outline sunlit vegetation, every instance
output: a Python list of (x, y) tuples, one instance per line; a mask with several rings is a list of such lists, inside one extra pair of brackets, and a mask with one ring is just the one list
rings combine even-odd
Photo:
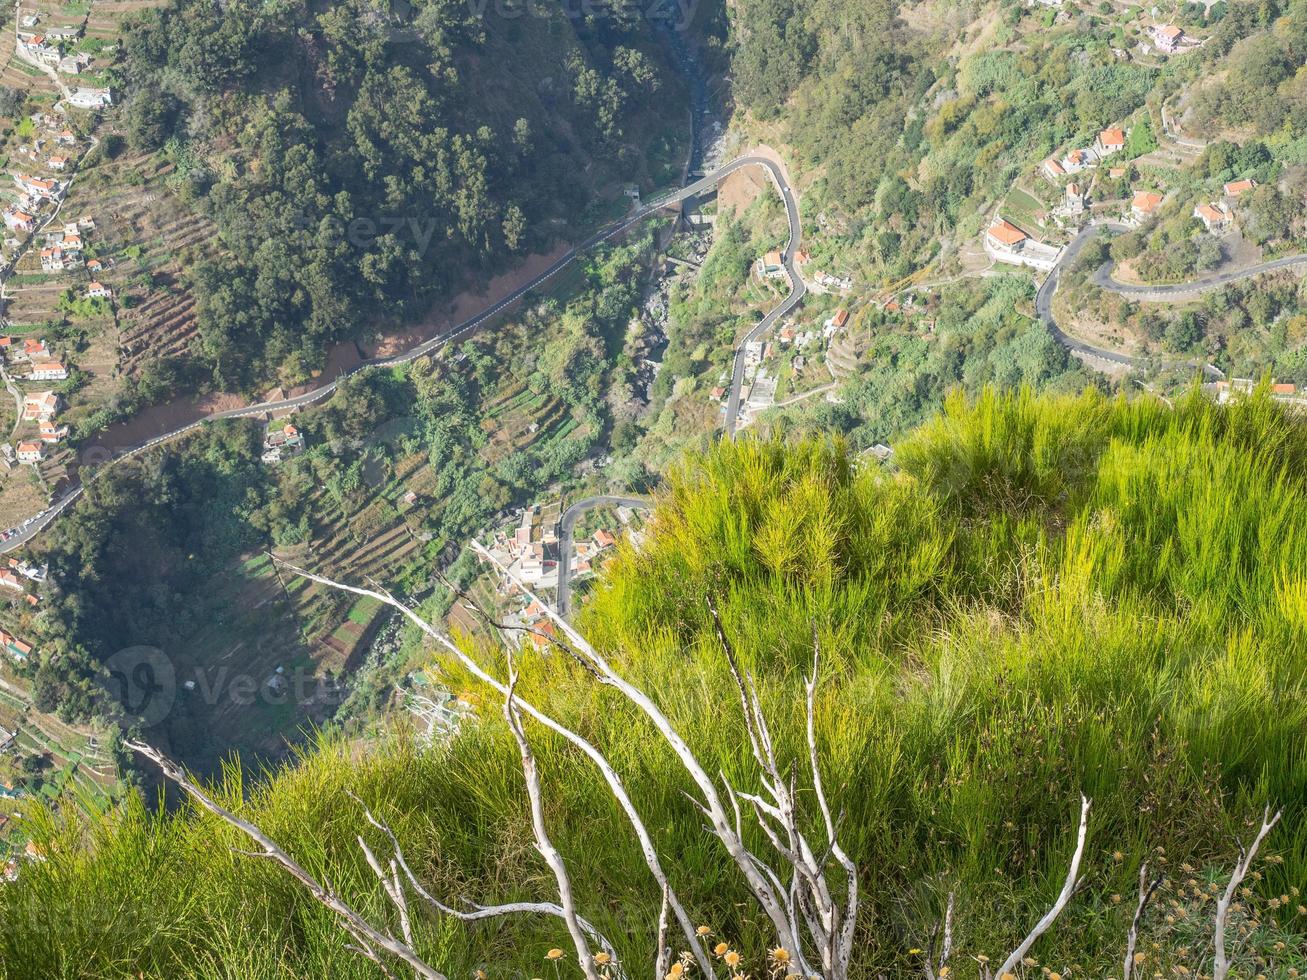
[[(743, 664), (755, 675), (782, 759), (803, 759), (802, 680), (816, 634), (825, 662), (816, 720), (827, 786), (843, 818), (840, 835), (866, 874), (857, 966), (869, 975), (919, 976), (928, 929), (956, 890), (958, 956), (1002, 953), (1046, 907), (1063, 874), (1081, 791), (1095, 799), (1084, 888), (1023, 971), (1109, 977), (1118, 967), (1140, 860), (1166, 871), (1168, 884), (1140, 939), (1149, 970), (1176, 976), (1205, 973), (1211, 957), (1201, 922), (1245, 824), (1268, 802), (1287, 808), (1248, 893), (1240, 967), (1286, 977), (1303, 969), (1303, 914), (1296, 908), (1307, 860), (1303, 813), (1307, 598), (1300, 558), (1307, 550), (1307, 429), (1268, 399), (1218, 408), (1195, 392), (1170, 407), (1157, 400), (1112, 401), (1094, 393), (1050, 398), (989, 392), (970, 402), (959, 396), (897, 448), (891, 468), (851, 458), (838, 442), (730, 442), (672, 472), (642, 548), (623, 548), (581, 616), (581, 627), (626, 675), (652, 693), (703, 760), (739, 786), (755, 781), (730, 681), (704, 603), (714, 596)], [(233, 852), (235, 832), (188, 811), (167, 817), (135, 804), (92, 824), (34, 813), (28, 827), (49, 856), (0, 892), (0, 963), (15, 976), (373, 976), (371, 966), (349, 953), (332, 917), (272, 865)], [(329, 743), (256, 789), (232, 769), (219, 793), (357, 905), (377, 915), (385, 904), (352, 838), (365, 828), (353, 791), (395, 826), (417, 871), (442, 898), (545, 898), (550, 878), (530, 848), (520, 768), (494, 696), (448, 663), (442, 678), (481, 709), (448, 744), (419, 754), (398, 737), (359, 757), (354, 747)], [(760, 963), (771, 940), (756, 918), (740, 919), (725, 857), (710, 846), (676, 764), (642, 718), (563, 655), (525, 658), (520, 692), (603, 747), (623, 775), (694, 915)], [(592, 917), (634, 972), (652, 950), (659, 901), (627, 826), (596, 773), (575, 750), (532, 725), (528, 730), (542, 767), (550, 824)], [(415, 924), (418, 946), (451, 976), (543, 971), (546, 950), (567, 944), (557, 923), (528, 918), (471, 930), (422, 915)], [(481, 661), (503, 671), (501, 655), (481, 647)]]

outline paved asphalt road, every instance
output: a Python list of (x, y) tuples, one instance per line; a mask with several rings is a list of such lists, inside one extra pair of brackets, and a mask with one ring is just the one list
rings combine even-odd
[[(1145, 365), (1146, 360), (1092, 345), (1066, 334), (1058, 325), (1052, 313), (1052, 300), (1058, 285), (1062, 269), (1075, 261), (1090, 239), (1105, 231), (1128, 232), (1132, 227), (1116, 222), (1104, 221), (1087, 226), (1069, 243), (1059, 261), (1039, 289), (1036, 296), (1036, 313), (1053, 337), (1070, 351), (1112, 363), (1134, 367)], [(1106, 263), (1095, 272), (1094, 283), (1100, 287), (1126, 295), (1148, 295), (1164, 301), (1168, 295), (1177, 298), (1188, 292), (1196, 292), (1268, 271), (1271, 266), (1282, 267), (1298, 261), (1307, 263), (1307, 255), (1252, 268), (1239, 273), (1230, 273), (1202, 284), (1183, 284), (1173, 287), (1133, 287), (1118, 283), (1110, 277), (1112, 263)], [(1184, 361), (1162, 363), (1200, 368), (1206, 377), (1218, 379), (1225, 377), (1220, 370), (1209, 364)]]
[(781, 191), (787, 214), (789, 238), (782, 254), (782, 263), (786, 271), (791, 288), (789, 294), (748, 331), (735, 350), (730, 387), (726, 405), (725, 431), (728, 438), (732, 438), (735, 433), (746, 363), (746, 347), (772, 328), (779, 319), (789, 313), (801, 300), (806, 292), (806, 285), (797, 271), (794, 258), (801, 242), (801, 226), (796, 196), (785, 181), (783, 174), (776, 165), (766, 160), (765, 164)]
[(1307, 267), (1307, 253), (1288, 256), (1262, 263), (1240, 270), (1223, 273), (1210, 277), (1183, 283), (1166, 285), (1128, 284), (1118, 282), (1111, 277), (1112, 263), (1106, 263), (1095, 272), (1093, 280), (1098, 287), (1126, 296), (1156, 301), (1186, 298), (1228, 285), (1234, 282), (1287, 268)]
[(565, 511), (560, 520), (557, 594), (555, 606), (559, 616), (568, 617), (570, 610), (570, 582), (572, 571), (573, 547), (573, 534), (577, 519), (585, 512), (600, 507), (614, 507), (623, 506), (645, 510), (650, 509), (651, 503), (648, 499), (635, 497), (611, 495), (600, 495), (582, 499), (574, 503)]
[[(736, 350), (735, 369), (728, 415), (728, 434), (733, 433), (743, 374), (743, 345), (758, 336), (798, 302), (805, 289), (793, 266), (793, 256), (799, 239), (798, 206), (779, 166), (767, 157), (746, 155), (738, 158), (686, 186), (653, 199), (626, 216), (598, 231), (567, 251), (533, 280), (446, 332), (400, 354), (369, 360), (319, 387), (297, 396), (219, 412), (157, 437), (103, 464), (107, 465), (173, 439), (215, 419), (241, 418), (298, 409), (330, 397), (342, 379), (368, 367), (387, 367), (409, 362), (471, 335), (481, 325), (517, 302), (526, 294), (547, 282), (582, 253), (616, 236), (654, 214), (708, 190), (731, 173), (754, 165), (765, 168), (782, 190), (789, 218), (791, 238), (783, 257), (794, 287), (784, 301), (753, 328)], [(81, 494), (82, 486), (73, 487), (47, 509), (8, 531), (9, 537), (0, 542), (0, 554), (22, 547), (46, 527)]]

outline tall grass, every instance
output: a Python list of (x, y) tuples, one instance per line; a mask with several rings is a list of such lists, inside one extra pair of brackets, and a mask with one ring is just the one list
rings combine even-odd
[[(894, 473), (853, 461), (838, 443), (729, 442), (672, 473), (644, 546), (622, 549), (581, 618), (586, 633), (659, 701), (707, 764), (741, 785), (756, 778), (703, 601), (712, 593), (745, 664), (757, 674), (782, 757), (802, 759), (802, 678), (815, 628), (826, 657), (817, 721), (826, 783), (844, 815), (842, 837), (867, 877), (858, 969), (866, 975), (917, 976), (912, 954), (950, 889), (957, 889), (959, 948), (997, 955), (1046, 907), (1064, 872), (1079, 792), (1094, 796), (1087, 890), (1037, 950), (1042, 960), (1101, 977), (1115, 968), (1129, 912), (1105, 897), (1131, 891), (1138, 860), (1222, 864), (1247, 817), (1271, 801), (1287, 811), (1270, 844), (1285, 860), (1267, 870), (1273, 893), (1306, 883), (1307, 703), (1302, 687), (1307, 656), (1307, 430), (1266, 399), (1220, 409), (1193, 395), (1176, 404), (987, 393), (971, 404), (958, 398), (898, 448)], [(54, 812), (33, 815), (31, 828), (50, 856), (0, 893), (0, 977), (372, 977), (373, 969), (348, 953), (329, 916), (270, 865), (232, 853), (242, 842), (208, 816), (169, 817), (135, 802), (91, 825)], [(253, 785), (232, 768), (220, 791), (314, 870), (377, 915), (385, 913), (352, 841), (363, 824), (349, 789), (393, 822), (418, 872), (446, 897), (497, 900), (550, 894), (549, 874), (532, 852), (517, 755), (488, 697), (484, 721), (470, 724), (449, 746), (420, 754), (400, 738), (367, 747), (323, 743), (291, 768)], [(597, 742), (622, 773), (688, 906), (717, 931), (757, 950), (770, 938), (747, 909), (728, 862), (703, 830), (678, 767), (644, 719), (561, 656), (526, 662), (520, 691)], [(595, 772), (567, 745), (531, 727), (547, 788), (551, 835), (563, 850), (590, 916), (639, 972), (651, 955), (658, 900), (633, 839)], [(557, 923), (527, 921), (468, 929), (432, 919), (420, 923), (421, 946), (453, 976), (543, 971), (542, 952), (562, 941)], [(450, 684), (473, 686), (449, 664)]]

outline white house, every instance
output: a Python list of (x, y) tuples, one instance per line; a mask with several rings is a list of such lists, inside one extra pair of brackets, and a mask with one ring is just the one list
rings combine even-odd
[(112, 289), (97, 281), (89, 284), (87, 291), (87, 296), (91, 298), (111, 298), (112, 294)]
[(87, 109), (100, 109), (113, 104), (111, 90), (107, 88), (103, 89), (83, 87), (79, 87), (71, 92), (68, 98), (69, 103), (75, 107)]
[(1148, 29), (1149, 36), (1158, 50), (1166, 54), (1174, 53), (1188, 41), (1181, 27), (1173, 25), (1154, 25)]
[(1232, 222), (1232, 215), (1220, 204), (1203, 204), (1194, 209), (1193, 216), (1202, 222), (1208, 233), (1223, 230)]
[(60, 396), (56, 392), (50, 391), (43, 392), (26, 395), (24, 399), (23, 417), (25, 421), (51, 420), (58, 412), (61, 402)]
[(1103, 158), (1121, 151), (1125, 148), (1126, 134), (1125, 130), (1118, 128), (1111, 128), (1101, 131), (1098, 135), (1094, 148), (1100, 158)]
[(52, 444), (57, 443), (67, 436), (69, 431), (69, 426), (58, 426), (50, 420), (41, 420), (38, 424), (38, 428), (39, 436), (42, 442)]
[(997, 261), (1029, 267), (1042, 271), (1049, 271), (1054, 268), (1061, 255), (1062, 249), (1042, 244), (1032, 239), (1023, 231), (999, 216), (986, 231), (984, 243), (987, 252)]
[(756, 270), (760, 278), (776, 279), (785, 277), (786, 272), (780, 251), (775, 250), (767, 252), (757, 263)]
[(35, 223), (34, 217), (26, 212), (14, 209), (4, 211), (3, 217), (5, 225), (11, 230), (29, 233), (33, 231)]
[(40, 462), (43, 457), (43, 445), (39, 442), (28, 441), (19, 443), (17, 449), (17, 457), (20, 463), (33, 464)]
[(68, 376), (67, 368), (61, 363), (54, 361), (41, 362), (33, 365), (29, 377), (33, 381), (56, 380), (65, 380)]

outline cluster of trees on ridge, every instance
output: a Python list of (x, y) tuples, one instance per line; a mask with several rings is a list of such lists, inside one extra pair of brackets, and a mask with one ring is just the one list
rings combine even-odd
[(218, 386), (244, 388), (272, 374), (294, 383), (319, 364), (328, 343), (424, 313), (432, 301), (565, 233), (593, 223), (597, 189), (620, 178), (668, 179), (678, 169), (676, 134), (685, 127), (674, 78), (653, 25), (629, 5), (584, 18), (545, 5), (512, 17), (490, 4), (482, 17), (460, 0), (428, 0), (400, 17), (362, 0), (342, 0), (324, 7), (238, 2), (222, 5), (178, 0), (145, 16), (125, 37), (128, 141), (139, 150), (163, 150), (174, 161), (182, 194), (214, 219), (222, 235), (223, 253), (194, 270), (202, 354)]

